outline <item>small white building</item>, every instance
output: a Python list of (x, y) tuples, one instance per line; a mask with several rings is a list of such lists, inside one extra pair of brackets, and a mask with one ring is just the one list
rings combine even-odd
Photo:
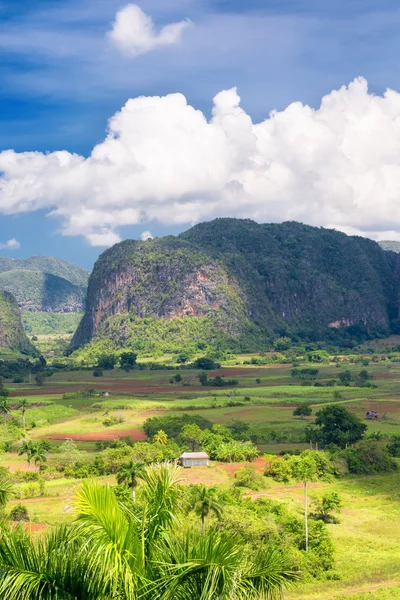
[(195, 466), (209, 466), (209, 455), (205, 452), (184, 452), (180, 457), (180, 463), (183, 467), (188, 468)]

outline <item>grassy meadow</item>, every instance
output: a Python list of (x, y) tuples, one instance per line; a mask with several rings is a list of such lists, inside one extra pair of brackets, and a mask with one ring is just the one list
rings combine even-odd
[[(199, 370), (134, 370), (128, 373), (117, 369), (105, 372), (103, 378), (96, 378), (89, 370), (57, 371), (40, 387), (27, 383), (5, 383), (11, 394), (10, 400), (14, 407), (8, 418), (20, 418), (20, 412), (15, 408), (21, 398), (28, 398), (29, 404), (25, 416), (30, 440), (48, 439), (51, 445), (46, 464), (54, 468), (60, 459), (59, 446), (64, 440), (73, 437), (83, 458), (99, 453), (96, 442), (115, 439), (122, 435), (135, 438), (147, 418), (163, 414), (199, 414), (216, 424), (226, 425), (238, 420), (249, 424), (259, 440), (258, 445), (261, 452), (276, 454), (284, 450), (306, 449), (308, 445), (301, 438), (304, 428), (314, 420), (317, 410), (331, 403), (343, 404), (368, 425), (368, 433), (380, 434), (385, 437), (400, 433), (400, 363), (385, 361), (370, 363), (367, 368), (376, 387), (330, 387), (303, 385), (291, 376), (291, 365), (262, 366), (242, 365), (243, 357), (238, 357), (239, 366), (224, 366), (217, 372), (238, 380), (238, 385), (226, 388), (200, 387), (198, 380)], [(338, 524), (327, 525), (335, 541), (336, 576), (327, 581), (315, 580), (303, 583), (284, 597), (288, 600), (341, 600), (400, 599), (399, 569), (400, 563), (400, 471), (389, 475), (369, 476), (346, 476), (329, 482), (319, 481), (310, 484), (310, 499), (317, 498), (326, 491), (337, 491), (344, 501)], [(14, 452), (0, 453), (0, 466), (8, 467), (15, 478), (16, 497), (11, 501), (10, 506), (23, 502), (29, 510), (32, 529), (70, 522), (73, 514), (72, 499), (80, 479), (44, 476), (45, 483), (40, 486), (37, 481), (25, 481), (22, 474), (27, 470), (26, 457)], [(226, 486), (232, 483), (235, 471), (240, 465), (213, 463), (207, 468), (200, 467), (181, 471), (186, 482)], [(301, 516), (303, 493), (301, 484), (284, 484), (267, 477), (265, 489), (256, 493), (247, 489), (246, 494), (253, 498), (262, 496), (284, 502)], [(348, 369), (356, 375), (363, 367), (358, 364), (334, 365), (317, 365), (321, 383), (336, 378), (339, 370)], [(303, 419), (292, 415), (293, 409), (301, 403), (312, 407), (312, 416)], [(365, 421), (365, 412), (370, 409), (378, 411), (379, 420)], [(171, 375), (182, 373), (183, 382), (170, 384)], [(115, 477), (111, 475), (98, 480), (115, 485)], [(103, 423), (110, 415), (119, 421), (110, 426)], [(257, 469), (263, 473), (263, 459), (257, 459)], [(82, 390), (94, 390), (86, 398)]]

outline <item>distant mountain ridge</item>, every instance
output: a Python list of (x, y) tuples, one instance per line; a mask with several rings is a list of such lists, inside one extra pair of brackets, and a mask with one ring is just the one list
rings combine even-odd
[(25, 259), (15, 259), (0, 257), (0, 289), (9, 292), (15, 297), (20, 308), (32, 312), (79, 312), (83, 311), (89, 273), (85, 269), (54, 257), (35, 256)]
[(392, 251), (398, 253), (400, 253), (400, 242), (396, 241), (385, 240), (383, 241), (378, 242), (378, 243), (383, 250)]
[(223, 347), (246, 350), (260, 350), (278, 336), (288, 335), (294, 339), (325, 339), (334, 341), (347, 335), (373, 336), (395, 331), (399, 326), (400, 255), (385, 251), (374, 241), (360, 237), (350, 237), (338, 231), (308, 226), (294, 222), (275, 224), (259, 224), (247, 219), (233, 219), (225, 218), (199, 224), (176, 237), (170, 236), (144, 241), (126, 240), (105, 251), (99, 258), (90, 277), (85, 314), (71, 343), (73, 349), (93, 341), (105, 343), (108, 348), (128, 347), (149, 351), (156, 349), (168, 352), (190, 345), (194, 348)]

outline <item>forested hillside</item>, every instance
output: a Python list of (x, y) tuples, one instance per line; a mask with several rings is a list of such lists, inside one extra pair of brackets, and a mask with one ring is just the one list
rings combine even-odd
[(82, 268), (53, 257), (33, 257), (20, 260), (0, 257), (0, 288), (13, 294), (21, 309), (29, 311), (58, 312), (78, 312), (83, 309), (88, 277), (88, 272)]
[(0, 292), (0, 352), (4, 353), (15, 352), (35, 355), (39, 354), (34, 347), (29, 341), (24, 332), (22, 324), (20, 311), (16, 302), (12, 295), (7, 292)]
[(293, 339), (330, 340), (335, 341), (350, 338), (365, 339), (395, 331), (398, 326), (400, 258), (396, 253), (383, 251), (377, 243), (361, 237), (350, 237), (337, 231), (307, 226), (294, 222), (261, 225), (250, 220), (230, 219), (217, 219), (211, 222), (199, 224), (177, 237), (168, 237), (144, 241), (125, 241), (104, 252), (98, 260), (89, 281), (86, 313), (72, 341), (72, 349), (87, 343), (94, 338), (114, 347), (131, 347), (141, 350), (175, 351), (180, 346), (198, 348), (225, 346), (237, 350), (257, 350), (278, 336), (288, 336)]

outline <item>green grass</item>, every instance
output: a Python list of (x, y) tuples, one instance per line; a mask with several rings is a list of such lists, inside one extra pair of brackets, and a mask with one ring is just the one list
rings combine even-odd
[[(123, 423), (115, 425), (111, 429), (135, 429), (149, 416), (167, 411), (177, 415), (190, 410), (218, 423), (226, 424), (238, 419), (250, 423), (253, 430), (262, 435), (277, 431), (293, 437), (283, 443), (266, 443), (259, 446), (262, 452), (273, 453), (307, 446), (297, 442), (299, 435), (321, 407), (334, 401), (333, 392), (337, 388), (343, 396), (338, 400), (363, 420), (368, 407), (388, 416), (390, 420), (365, 421), (369, 432), (380, 431), (387, 435), (400, 432), (400, 365), (396, 363), (371, 363), (366, 369), (376, 375), (396, 375), (395, 379), (375, 377), (377, 388), (329, 387), (300, 386), (291, 376), (291, 366), (280, 368), (249, 367), (244, 375), (231, 375), (240, 381), (238, 388), (206, 388), (199, 390), (169, 386), (165, 393), (153, 393), (152, 386), (165, 386), (175, 371), (134, 371), (128, 374), (119, 370), (105, 372), (103, 380), (94, 378), (91, 371), (56, 372), (37, 397), (28, 397), (33, 406), (26, 413), (27, 422), (34, 420), (40, 425), (29, 433), (35, 438), (57, 433), (72, 434), (108, 431), (102, 423), (105, 411), (125, 417)], [(397, 582), (400, 558), (400, 472), (390, 476), (347, 478), (331, 483), (319, 482), (310, 489), (310, 496), (316, 497), (327, 490), (337, 490), (344, 500), (344, 509), (338, 525), (329, 525), (336, 545), (336, 570), (341, 578), (337, 581), (310, 582), (285, 596), (285, 600), (390, 600), (400, 600), (400, 587)], [(70, 509), (72, 495), (79, 481), (59, 479), (46, 482), (45, 498), (38, 501), (26, 501), (31, 514), (38, 522), (50, 524), (69, 521), (72, 517)], [(77, 384), (90, 388), (94, 383), (111, 388), (110, 398), (63, 398), (61, 394), (44, 394), (45, 388)], [(286, 502), (301, 515), (302, 487), (271, 482), (264, 495)], [(185, 473), (188, 480), (210, 484), (226, 483), (230, 476), (219, 464), (202, 471), (193, 469)], [(108, 380), (126, 382), (133, 380), (148, 386), (145, 394), (112, 392), (112, 384), (102, 383)], [(334, 366), (318, 366), (322, 378), (336, 378), (339, 371), (348, 368), (357, 375), (363, 366), (351, 364), (338, 369)], [(292, 415), (294, 404), (309, 403), (313, 410), (312, 417), (302, 420)], [(0, 465), (11, 464), (14, 469), (26, 467), (25, 457), (0, 454)], [(95, 452), (95, 442), (79, 442), (79, 448), (84, 451)], [(185, 380), (191, 379), (197, 384), (197, 371), (181, 370)], [(17, 485), (23, 496), (29, 484)], [(100, 403), (101, 410), (92, 410), (93, 403)], [(49, 463), (57, 460), (57, 454), (49, 455)], [(244, 406), (227, 406), (232, 402), (241, 402)], [(255, 384), (256, 377), (260, 377), (261, 383)], [(226, 396), (233, 390), (236, 396)], [(251, 401), (243, 401), (246, 395)]]

